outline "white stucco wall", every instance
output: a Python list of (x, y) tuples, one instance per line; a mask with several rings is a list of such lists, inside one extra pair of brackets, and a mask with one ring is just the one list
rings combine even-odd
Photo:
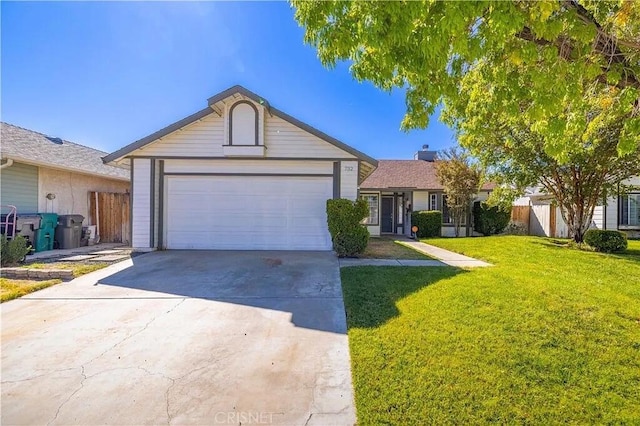
[[(93, 191), (123, 193), (130, 190), (129, 182), (76, 173), (43, 167), (39, 167), (38, 190), (38, 211), (56, 213), (60, 215), (65, 214), (81, 214), (85, 219), (82, 225), (89, 225), (89, 198), (88, 193)], [(50, 193), (55, 194), (55, 199), (49, 200), (45, 197)]]

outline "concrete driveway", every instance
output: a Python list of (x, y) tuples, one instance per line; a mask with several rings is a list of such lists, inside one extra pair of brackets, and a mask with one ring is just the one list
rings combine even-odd
[(2, 304), (2, 424), (225, 424), (350, 425), (355, 423), (347, 335), (337, 258), (326, 252), (255, 252), (171, 251), (146, 254), (72, 281)]

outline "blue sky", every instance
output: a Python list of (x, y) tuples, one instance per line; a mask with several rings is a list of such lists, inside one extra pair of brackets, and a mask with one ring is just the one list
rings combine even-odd
[(428, 129), (404, 133), (399, 128), (405, 110), (404, 93), (396, 90), (391, 94), (380, 91), (367, 82), (360, 83), (353, 79), (346, 63), (329, 70), (321, 65), (313, 48), (303, 44), (303, 31), (293, 19), (293, 12), (288, 3), (255, 3), (233, 2), (216, 3), (86, 2), (1, 2), (1, 112), (3, 121), (111, 152), (205, 107), (207, 98), (235, 84), (240, 84), (266, 98), (272, 105), (376, 158), (409, 158), (426, 142), (435, 150), (455, 144), (452, 132), (433, 116)]

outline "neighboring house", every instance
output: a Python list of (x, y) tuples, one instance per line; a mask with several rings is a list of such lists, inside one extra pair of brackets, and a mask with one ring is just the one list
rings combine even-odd
[(16, 206), (18, 215), (30, 213), (45, 212), (61, 214), (79, 214), (85, 217), (83, 225), (89, 225), (89, 191), (126, 193), (129, 189), (129, 172), (121, 168), (104, 164), (101, 159), (106, 153), (95, 149), (49, 136), (6, 123), (1, 123), (0, 148), (1, 161), (0, 180), (0, 204)]
[[(624, 231), (630, 238), (640, 238), (640, 176), (626, 180), (623, 184), (632, 188), (629, 192), (620, 194), (619, 196), (609, 197), (599, 205), (595, 207), (591, 225), (591, 228)], [(555, 202), (552, 195), (541, 192), (539, 188), (531, 188), (525, 196), (515, 200), (514, 205), (519, 206), (530, 206), (529, 221), (529, 233), (532, 235), (568, 238), (568, 229), (560, 213), (560, 209)]]
[(359, 185), (377, 165), (377, 161), (272, 106), (263, 98), (240, 86), (235, 86), (210, 98), (205, 108), (179, 121), (105, 157), (105, 163), (130, 167), (132, 186), (132, 245), (137, 248), (182, 249), (225, 249), (330, 250), (332, 246), (326, 223), (326, 200), (333, 198), (357, 199)]
[[(360, 186), (360, 197), (367, 201), (370, 213), (366, 223), (371, 235), (376, 236), (388, 234), (411, 235), (411, 228), (410, 219), (412, 211), (439, 210), (443, 212), (443, 223), (441, 232), (443, 236), (455, 236), (455, 231), (447, 206), (443, 187), (436, 175), (435, 164), (436, 152), (427, 150), (426, 145), (423, 150), (417, 152), (413, 160), (380, 160), (377, 168)], [(484, 184), (476, 197), (476, 201), (485, 201), (494, 187), (493, 184)], [(472, 224), (468, 217), (465, 224), (464, 235), (472, 235)]]

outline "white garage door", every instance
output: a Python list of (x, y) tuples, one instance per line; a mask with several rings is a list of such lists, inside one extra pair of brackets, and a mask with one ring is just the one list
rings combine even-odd
[(226, 249), (249, 250), (331, 250), (331, 243), (326, 221), (326, 200), (332, 197), (332, 181), (331, 177), (209, 176), (169, 176), (167, 184), (167, 195), (166, 246), (170, 249)]

